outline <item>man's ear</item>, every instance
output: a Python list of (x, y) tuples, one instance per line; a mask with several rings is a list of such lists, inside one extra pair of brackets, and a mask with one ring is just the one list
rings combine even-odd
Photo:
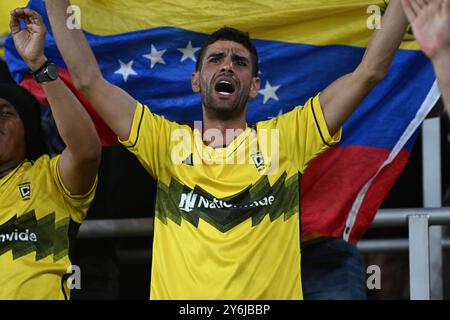
[(193, 72), (192, 74), (191, 85), (193, 92), (197, 93), (200, 92), (200, 76), (199, 72)]
[(260, 89), (260, 82), (261, 82), (259, 77), (253, 77), (249, 95), (250, 95), (251, 98), (256, 98)]

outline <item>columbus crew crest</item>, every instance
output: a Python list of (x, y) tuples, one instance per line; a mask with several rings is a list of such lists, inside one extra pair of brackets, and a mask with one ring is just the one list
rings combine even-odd
[(251, 156), (254, 163), (257, 169), (260, 170), (264, 169), (265, 165), (264, 158), (262, 154), (258, 152), (259, 153), (254, 154)]
[(30, 183), (27, 183), (19, 185), (19, 191), (22, 198), (22, 200), (29, 200), (31, 197), (31, 187)]

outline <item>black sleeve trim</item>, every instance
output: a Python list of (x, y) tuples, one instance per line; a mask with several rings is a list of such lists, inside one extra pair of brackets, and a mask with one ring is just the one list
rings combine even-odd
[(95, 189), (98, 184), (98, 178), (97, 176), (91, 188), (86, 194), (78, 195), (72, 195), (64, 183), (62, 179), (61, 174), (59, 170), (59, 166), (58, 164), (61, 158), (58, 158), (55, 166), (56, 168), (56, 181), (60, 188), (60, 189), (64, 194), (65, 195), (72, 200), (77, 201), (81, 201), (86, 199), (91, 196)]
[(71, 276), (68, 274), (64, 274), (61, 279), (61, 290), (63, 294), (64, 298), (65, 301), (69, 300), (68, 295), (66, 292), (66, 290), (64, 284), (68, 279)]
[[(68, 235), (69, 247), (69, 251), (68, 255), (72, 265), (77, 264), (76, 261), (75, 249), (76, 239), (79, 229), (81, 224), (76, 222), (71, 219), (69, 220)], [(66, 273), (62, 276), (61, 281), (61, 290), (63, 294), (64, 298), (64, 300), (69, 300), (69, 294), (70, 293), (65, 290), (69, 290), (71, 289), (67, 289), (65, 285), (66, 281), (70, 278), (71, 274), (67, 273)]]
[(316, 113), (315, 115), (314, 99), (311, 99), (312, 112), (313, 112), (314, 119), (316, 123), (320, 136), (324, 144), (330, 147), (332, 147), (332, 145), (328, 144), (325, 140), (322, 133), (320, 126), (317, 120)]
[(139, 138), (140, 130), (143, 119), (143, 117), (145, 110), (146, 107), (142, 104), (141, 103), (142, 109), (142, 110), (141, 114), (137, 131), (136, 138), (135, 142), (131, 146), (127, 146), (127, 148), (134, 148), (137, 143)]

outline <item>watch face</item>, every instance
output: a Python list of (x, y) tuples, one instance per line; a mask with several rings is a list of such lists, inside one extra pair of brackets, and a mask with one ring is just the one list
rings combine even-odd
[(50, 63), (47, 68), (47, 73), (50, 79), (52, 80), (56, 80), (58, 77), (58, 69), (56, 65)]

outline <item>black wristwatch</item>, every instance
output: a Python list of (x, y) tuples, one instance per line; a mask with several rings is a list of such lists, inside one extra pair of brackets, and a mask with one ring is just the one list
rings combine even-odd
[(58, 77), (58, 69), (56, 65), (47, 61), (42, 67), (35, 71), (31, 73), (36, 82), (40, 83), (52, 81), (56, 80)]

